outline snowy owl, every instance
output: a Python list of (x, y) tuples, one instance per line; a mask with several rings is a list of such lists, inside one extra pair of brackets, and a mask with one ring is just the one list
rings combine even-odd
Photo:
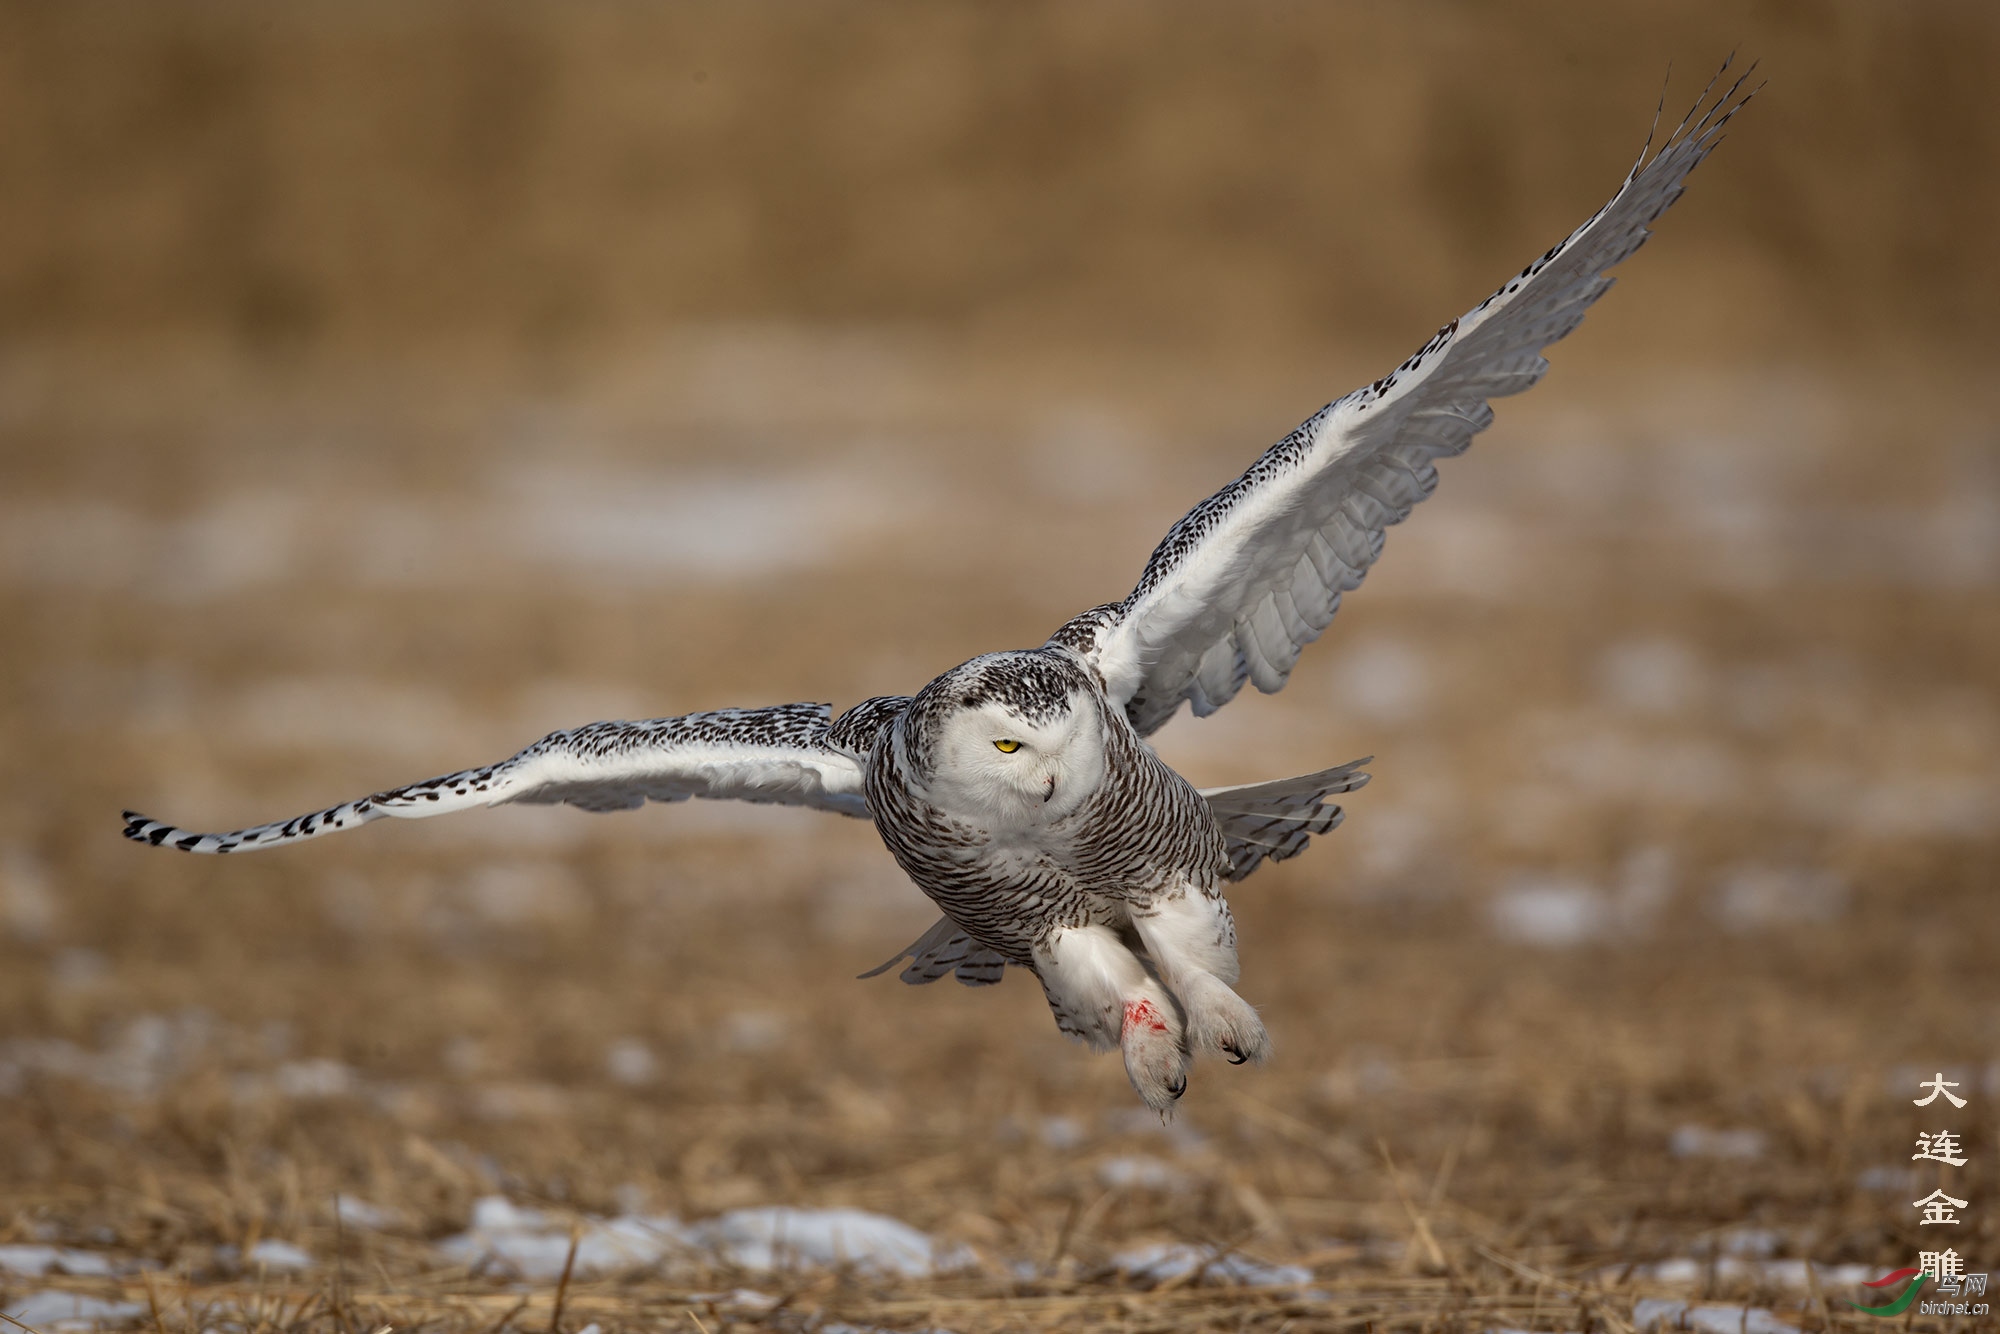
[(289, 844), (388, 817), (414, 818), (503, 803), (562, 803), (601, 812), (698, 797), (810, 806), (872, 821), (895, 861), (944, 914), (929, 931), (871, 974), (910, 958), (901, 980), (922, 985), (951, 972), (965, 985), (995, 984), (1008, 964), (1036, 975), (1061, 1030), (1101, 1051), (1119, 1047), (1132, 1085), (1147, 1105), (1164, 1112), (1183, 1094), (1193, 1055), (1213, 1052), (1235, 1063), (1263, 1059), (1270, 1044), (1256, 1011), (1233, 990), (1239, 974), (1234, 923), (1222, 889), (1335, 828), (1343, 813), (1326, 799), (1364, 784), (1363, 761), (1279, 782), (1198, 791), (1145, 742), (1187, 702), (1197, 716), (1217, 711), (1247, 683), (1274, 693), (1381, 553), (1385, 532), (1434, 489), (1436, 460), (1461, 453), (1494, 416), (1486, 400), (1527, 390), (1547, 369), (1540, 350), (1568, 334), (1612, 283), (1604, 272), (1632, 254), (1749, 97), (1740, 78), (1711, 102), (1720, 74), (1655, 154), (1650, 139), (1610, 203), (1384, 377), (1326, 406), (1170, 528), (1128, 596), (1078, 615), (1037, 648), (986, 654), (948, 670), (910, 697), (872, 697), (836, 717), (826, 703), (723, 710), (639, 722), (605, 721), (551, 734), (508, 759), (234, 833), (194, 833), (127, 812), (127, 838), (190, 852), (221, 854)]

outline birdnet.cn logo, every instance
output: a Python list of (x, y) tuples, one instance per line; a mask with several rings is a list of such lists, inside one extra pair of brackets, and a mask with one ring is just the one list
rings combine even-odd
[(1920, 1266), (1900, 1269), (1863, 1285), (1872, 1288), (1888, 1288), (1907, 1279), (1909, 1283), (1891, 1302), (1878, 1306), (1868, 1306), (1852, 1302), (1848, 1304), (1862, 1313), (1878, 1317), (1892, 1317), (1902, 1314), (1915, 1303), (1926, 1281), (1935, 1281), (1936, 1295), (1917, 1304), (1917, 1314), (1949, 1316), (1983, 1316), (1989, 1314), (1989, 1303), (1973, 1299), (1986, 1296), (1988, 1277), (1987, 1273), (1967, 1274), (1963, 1272), (1963, 1259), (1952, 1249), (1940, 1252), (1920, 1252)]

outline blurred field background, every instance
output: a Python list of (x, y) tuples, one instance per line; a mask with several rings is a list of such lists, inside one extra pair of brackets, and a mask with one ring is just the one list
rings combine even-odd
[[(1942, 1244), (2000, 1271), (2000, 438), (1995, 423), (2000, 11), (1980, 3), (1588, 4), (1507, 5), (0, 5), (0, 1249), (0, 1296), (79, 1293), (161, 1332), (553, 1327), (554, 1272), (440, 1245), (503, 1195), (566, 1238), (569, 1220), (843, 1205), (894, 1216), (977, 1260), (950, 1278), (756, 1265), (709, 1254), (576, 1273), (562, 1328), (1534, 1329), (1628, 1331), (1649, 1297), (1732, 1303), (1808, 1329), (1865, 1326), (1821, 1272), (1887, 1272)], [(1239, 889), (1246, 981), (1278, 1046), (1263, 1069), (1198, 1068), (1171, 1128), (1141, 1116), (1116, 1062), (1066, 1045), (1027, 978), (985, 991), (853, 981), (933, 917), (862, 824), (762, 808), (486, 812), (239, 859), (175, 858), (118, 839), (121, 806), (206, 829), (258, 822), (505, 754), (558, 725), (910, 689), (975, 652), (1036, 644), (1076, 610), (1123, 594), (1166, 525), (1326, 400), (1380, 374), (1599, 206), (1637, 151), (1671, 63), (1670, 123), (1731, 47), (1761, 58), (1770, 83), (1600, 307), (1405, 527), (1283, 693), (1169, 727), (1161, 749), (1199, 784), (1247, 781), (1378, 755), (1338, 834)], [(1133, 1255), (1169, 1244), (1225, 1259), (1207, 1273), (1147, 1274)], [(1959, 1228), (1919, 1228), (1911, 1202), (1938, 1185), (1971, 1202)], [(1910, 1162), (1915, 1133), (1960, 1133), (1966, 1167)], [(1964, 1110), (1909, 1105), (1934, 1071), (1961, 1080)]]

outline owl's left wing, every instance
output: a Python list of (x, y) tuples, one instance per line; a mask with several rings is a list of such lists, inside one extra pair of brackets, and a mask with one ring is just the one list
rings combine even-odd
[(865, 819), (862, 756), (835, 727), (827, 704), (803, 703), (751, 709), (728, 709), (636, 722), (606, 721), (550, 734), (507, 760), (377, 793), (289, 820), (223, 833), (190, 832), (126, 811), (124, 836), (135, 841), (197, 853), (218, 854), (261, 849), (317, 837), (384, 818), (423, 818), (475, 807), (512, 803), (569, 805), (600, 812), (638, 808), (648, 800), (674, 802), (696, 797), (809, 806)]
[(1156, 731), (1187, 700), (1199, 717), (1232, 700), (1246, 680), (1267, 694), (1282, 689), (1302, 649), (1328, 626), (1344, 592), (1358, 586), (1381, 552), (1386, 528), (1402, 520), (1436, 486), (1435, 460), (1461, 453), (1494, 416), (1487, 400), (1525, 391), (1546, 372), (1541, 350), (1569, 333), (1613, 282), (1604, 272), (1632, 254), (1649, 237), (1649, 226), (1680, 196), (1686, 176), (1713, 149), (1730, 119), (1751, 97), (1740, 78), (1710, 104), (1720, 71), (1689, 115), (1650, 158), (1651, 139), (1614, 197), (1589, 220), (1465, 315), (1449, 323), (1393, 373), (1328, 405), (1174, 525), (1154, 552), (1135, 589), (1124, 601), (1093, 609), (1060, 628), (1050, 642), (1071, 647), (1099, 670), (1109, 694), (1143, 735)]
[(1312, 837), (1332, 832), (1344, 819), (1343, 809), (1326, 798), (1364, 787), (1371, 777), (1360, 767), (1370, 762), (1371, 756), (1315, 773), (1263, 783), (1200, 790), (1224, 837), (1229, 866), (1225, 879), (1234, 883), (1243, 880), (1265, 861), (1283, 861), (1304, 851)]

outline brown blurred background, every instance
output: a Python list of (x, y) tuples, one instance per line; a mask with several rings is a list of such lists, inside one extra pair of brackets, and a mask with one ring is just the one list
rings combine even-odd
[[(1556, 1271), (1686, 1256), (1753, 1222), (1778, 1256), (1904, 1265), (1919, 1242), (1907, 1156), (1917, 1066), (1967, 1081), (1968, 1268), (2000, 1267), (2000, 918), (2000, 442), (1995, 421), (2000, 11), (1985, 3), (1590, 5), (1511, 5), (0, 5), (0, 1123), (0, 1230), (103, 1241), (174, 1265), (267, 1234), (333, 1247), (320, 1201), (337, 1188), (393, 1203), (415, 1239), (462, 1224), (471, 1197), (493, 1190), (603, 1213), (632, 1198), (688, 1216), (753, 1202), (862, 1203), (1008, 1258), (1064, 1252), (1069, 1278), (1134, 1238), (1200, 1235), (1360, 1276), (1425, 1267), (1377, 1142), (1423, 1177), (1448, 1259), (1503, 1243)], [(1195, 1072), (1169, 1186), (1113, 1187), (1091, 1164), (1137, 1151), (1121, 1071), (1062, 1043), (1030, 981), (980, 993), (851, 982), (930, 918), (863, 826), (763, 808), (483, 813), (224, 862), (147, 853), (116, 838), (121, 805), (207, 829), (261, 821), (481, 760), (586, 719), (907, 690), (977, 651), (1036, 643), (1077, 609), (1121, 595), (1166, 525), (1324, 401), (1380, 374), (1609, 197), (1664, 95), (1670, 125), (1732, 47), (1770, 81), (1539, 387), (1453, 465), (1283, 693), (1170, 727), (1161, 749), (1199, 783), (1241, 781), (1379, 755), (1341, 833), (1242, 887), (1246, 984), (1279, 1042), (1270, 1068)]]

